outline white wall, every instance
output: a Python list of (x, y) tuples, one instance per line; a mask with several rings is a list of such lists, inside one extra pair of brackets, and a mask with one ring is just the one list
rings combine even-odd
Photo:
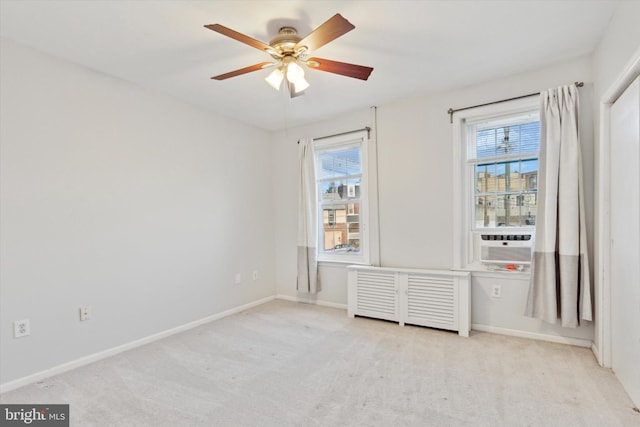
[[(447, 269), (453, 267), (453, 240), (452, 129), (447, 112), (450, 107), (459, 108), (517, 96), (580, 80), (586, 83), (580, 91), (582, 107), (581, 129), (587, 194), (587, 217), (589, 236), (593, 236), (593, 139), (592, 118), (593, 92), (590, 58), (583, 57), (521, 75), (506, 77), (482, 84), (444, 93), (430, 94), (377, 107), (379, 201), (380, 205), (380, 244), (381, 266), (395, 267)], [(591, 340), (593, 336), (593, 327), (589, 325), (576, 329), (565, 329), (523, 317), (526, 298), (526, 287), (521, 280), (507, 280), (503, 285), (503, 299), (486, 301), (472, 311), (472, 322), (484, 325)], [(334, 122), (329, 121), (276, 134), (274, 138), (274, 181), (281, 194), (296, 194), (296, 141), (300, 136), (316, 137), (361, 127), (372, 124), (370, 112), (364, 111)], [(295, 287), (296, 199), (282, 196), (276, 199), (277, 281), (278, 294), (296, 297)], [(318, 301), (346, 304), (346, 272), (332, 265), (327, 281), (326, 266), (320, 271), (325, 289), (317, 297)], [(484, 280), (473, 279), (472, 295), (482, 295), (490, 284)], [(504, 287), (514, 286), (513, 292)]]
[(606, 30), (593, 55), (593, 70), (597, 99), (607, 90), (623, 70), (632, 56), (640, 47), (640, 1), (622, 1), (617, 8)]
[[(2, 40), (1, 45), (1, 208), (0, 263), (1, 325), (0, 383), (7, 382), (275, 294), (274, 222), (272, 200), (269, 133), (233, 122), (124, 82)], [(31, 320), (31, 337), (13, 339), (12, 321), (27, 318)], [(94, 319), (79, 323), (78, 308), (90, 304)], [(235, 272), (242, 272), (243, 284), (234, 284)], [(254, 282), (250, 279), (252, 270), (259, 269), (260, 279)]]
[[(593, 68), (595, 93), (594, 98), (594, 129), (596, 137), (595, 150), (595, 162), (596, 166), (595, 175), (596, 189), (595, 187), (596, 202), (594, 207), (597, 216), (602, 211), (607, 209), (608, 199), (608, 188), (600, 188), (599, 180), (606, 177), (601, 177), (600, 166), (602, 162), (608, 162), (608, 150), (600, 140), (600, 113), (602, 97), (608, 91), (625, 69), (631, 59), (637, 54), (640, 47), (640, 2), (625, 1), (619, 4), (600, 42), (593, 55)], [(604, 231), (600, 226), (600, 221), (606, 219), (598, 217), (596, 222), (595, 263), (596, 270), (595, 279), (595, 294), (600, 296), (606, 253), (600, 253), (600, 233)], [(608, 328), (608, 319), (598, 318), (596, 324), (594, 344), (598, 353), (603, 346), (601, 341), (604, 337), (601, 327)], [(603, 308), (600, 298), (595, 299), (597, 313), (601, 313)], [(599, 354), (599, 361), (609, 364), (603, 354)]]

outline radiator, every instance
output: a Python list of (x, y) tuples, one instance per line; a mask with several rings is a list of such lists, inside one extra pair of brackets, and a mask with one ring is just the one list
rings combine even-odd
[(350, 317), (362, 316), (394, 321), (401, 325), (410, 324), (457, 331), (461, 336), (468, 336), (470, 327), (470, 273), (446, 270), (429, 270), (360, 266), (348, 266), (348, 313)]

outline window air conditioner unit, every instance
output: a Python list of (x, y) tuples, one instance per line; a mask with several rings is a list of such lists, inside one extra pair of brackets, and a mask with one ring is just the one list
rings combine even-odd
[(480, 250), (480, 261), (484, 263), (530, 265), (532, 256), (533, 244), (533, 234), (508, 234), (492, 233), (490, 234), (481, 234), (479, 242)]

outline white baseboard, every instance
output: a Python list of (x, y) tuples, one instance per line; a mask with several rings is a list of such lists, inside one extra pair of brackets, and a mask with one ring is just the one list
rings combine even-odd
[(274, 300), (276, 296), (271, 296), (236, 307), (192, 322), (148, 336), (125, 344), (102, 351), (44, 370), (0, 385), (0, 393), (4, 393), (42, 380), (109, 357), (123, 352), (167, 337), (237, 313), (265, 303)]
[(347, 304), (343, 304), (326, 301), (309, 298), (297, 297), (286, 295), (278, 294), (274, 298), (290, 301), (304, 303), (313, 304), (335, 308), (347, 310)]
[(564, 344), (593, 349), (593, 345), (591, 340), (558, 336), (532, 332), (510, 329), (479, 324), (472, 324), (471, 326), (472, 330), (487, 332), (504, 335), (514, 336), (538, 340)]

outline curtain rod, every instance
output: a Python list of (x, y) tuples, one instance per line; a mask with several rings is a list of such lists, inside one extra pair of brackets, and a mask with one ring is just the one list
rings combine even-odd
[[(540, 92), (530, 94), (491, 102), (467, 107), (456, 109), (450, 108), (447, 112), (450, 117), (450, 123), (453, 123), (453, 115), (455, 112), (467, 110), (473, 108), (481, 107), (500, 103), (515, 100), (521, 99), (533, 96), (540, 95)], [(584, 87), (584, 82), (575, 82), (575, 87)]]
[[(313, 138), (314, 141), (328, 138), (338, 136), (346, 135), (352, 133), (363, 131), (367, 130), (367, 138), (371, 137), (370, 136), (370, 132), (371, 128), (367, 126), (361, 129), (345, 132), (335, 134), (321, 137), (317, 138)], [(299, 140), (298, 143), (299, 145)]]

